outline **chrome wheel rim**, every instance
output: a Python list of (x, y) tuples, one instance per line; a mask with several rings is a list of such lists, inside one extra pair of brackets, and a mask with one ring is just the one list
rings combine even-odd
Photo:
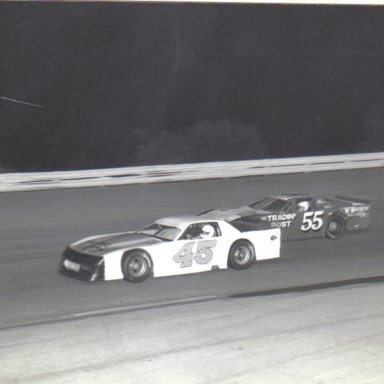
[(339, 233), (340, 231), (340, 226), (338, 222), (336, 221), (331, 221), (328, 228), (330, 233), (335, 234)]
[(236, 248), (233, 255), (235, 260), (237, 264), (242, 265), (246, 264), (250, 259), (251, 257), (251, 252), (249, 248), (249, 247), (242, 245)]
[(135, 277), (139, 277), (143, 275), (146, 271), (147, 268), (145, 260), (142, 257), (138, 256), (137, 257), (133, 257), (129, 262), (128, 266), (128, 270), (130, 275)]

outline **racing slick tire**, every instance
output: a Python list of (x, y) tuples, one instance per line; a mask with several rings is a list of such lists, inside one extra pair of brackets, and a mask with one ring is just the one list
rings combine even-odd
[(123, 257), (121, 265), (122, 272), (125, 280), (132, 282), (140, 282), (145, 280), (151, 274), (152, 264), (149, 256), (145, 252), (137, 250), (138, 251), (133, 251), (126, 254)]
[(329, 217), (326, 227), (325, 232), (325, 236), (328, 238), (332, 239), (336, 239), (340, 238), (345, 234), (346, 228), (346, 222), (344, 218), (339, 214), (333, 214), (333, 215)]
[(255, 252), (252, 244), (245, 240), (238, 240), (231, 246), (228, 257), (228, 264), (231, 268), (239, 270), (243, 270), (249, 268), (252, 264), (255, 258)]

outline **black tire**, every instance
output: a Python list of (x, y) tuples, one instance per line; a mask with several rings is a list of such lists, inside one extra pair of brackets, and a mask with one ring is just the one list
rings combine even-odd
[(255, 258), (255, 252), (253, 246), (248, 241), (244, 240), (239, 240), (232, 245), (229, 252), (228, 259), (228, 264), (231, 268), (239, 270), (243, 270), (249, 268), (252, 264)]
[(150, 258), (145, 252), (141, 251), (133, 251), (123, 256), (121, 266), (123, 275), (125, 280), (132, 282), (139, 282), (143, 281), (148, 278), (151, 273), (152, 265)]
[(346, 222), (344, 218), (339, 214), (335, 214), (331, 216), (330, 216), (327, 222), (325, 233), (326, 238), (335, 239), (341, 238), (345, 234), (346, 228)]

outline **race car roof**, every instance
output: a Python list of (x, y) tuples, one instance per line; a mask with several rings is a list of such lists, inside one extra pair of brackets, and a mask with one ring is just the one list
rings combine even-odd
[[(207, 221), (207, 220), (199, 216), (187, 215), (183, 215), (185, 216), (181, 216), (167, 217), (156, 220), (155, 223), (167, 226), (176, 227), (182, 229), (182, 230), (189, 226), (190, 224), (199, 223)], [(218, 221), (216, 220), (211, 220), (211, 219), (208, 221)]]
[(311, 194), (307, 193), (299, 193), (301, 194), (295, 193), (282, 193), (277, 195), (271, 196), (273, 198), (284, 200), (288, 200), (292, 198), (299, 198), (304, 197), (306, 198), (313, 197)]

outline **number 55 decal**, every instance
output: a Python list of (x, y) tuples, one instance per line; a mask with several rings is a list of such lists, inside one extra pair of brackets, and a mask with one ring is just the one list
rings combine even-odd
[(315, 231), (320, 229), (323, 225), (323, 220), (321, 216), (323, 216), (324, 212), (325, 211), (318, 211), (314, 212), (308, 212), (304, 213), (303, 222), (301, 226), (301, 230), (304, 232), (311, 230)]
[(176, 263), (180, 263), (180, 268), (191, 267), (193, 264), (193, 260), (198, 264), (208, 264), (212, 260), (213, 256), (212, 248), (216, 247), (217, 241), (215, 240), (207, 240), (205, 241), (199, 241), (196, 250), (194, 254), (193, 251), (195, 242), (186, 243), (176, 254), (173, 259)]

